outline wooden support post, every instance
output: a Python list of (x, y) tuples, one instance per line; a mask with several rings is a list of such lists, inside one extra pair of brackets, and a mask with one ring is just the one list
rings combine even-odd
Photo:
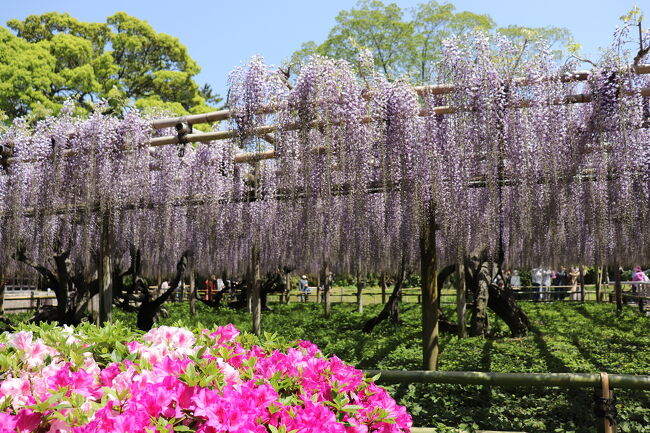
[(261, 335), (261, 309), (260, 286), (260, 253), (259, 246), (255, 245), (252, 249), (251, 258), (251, 274), (250, 278), (251, 290), (252, 332), (257, 336)]
[(291, 280), (290, 273), (288, 272), (285, 277), (284, 302), (287, 306), (290, 302), (291, 286)]
[(607, 373), (600, 373), (601, 381), (601, 386), (596, 388), (596, 406), (595, 411), (598, 417), (597, 422), (597, 433), (616, 433), (616, 426), (611, 419), (608, 419), (607, 415), (614, 417), (615, 408), (613, 406), (613, 394), (609, 386), (609, 378)]
[(356, 282), (356, 287), (357, 291), (356, 295), (357, 299), (357, 310), (358, 314), (363, 312), (363, 304), (362, 291), (364, 286), (364, 282), (360, 276), (361, 275), (357, 273)]
[(579, 274), (580, 294), (580, 298), (581, 302), (585, 302), (585, 293), (584, 272), (584, 268), (581, 264), (579, 267)]
[(321, 289), (322, 291), (321, 284), (321, 278), (320, 273), (319, 273), (316, 278), (317, 278), (316, 286), (316, 298), (315, 302), (317, 303), (320, 302), (321, 298)]
[(193, 266), (192, 266), (189, 273), (190, 283), (189, 304), (189, 308), (190, 316), (194, 316), (196, 313), (196, 304), (197, 290), (195, 278), (195, 271)]
[(324, 297), (323, 301), (324, 315), (325, 318), (331, 318), (331, 299), (332, 279), (332, 275), (329, 269), (328, 263), (325, 263), (324, 266), (323, 276), (324, 280)]
[(1, 317), (4, 313), (4, 301), (5, 289), (4, 274), (3, 270), (0, 269), (0, 315)]
[(466, 296), (465, 275), (464, 264), (459, 261), (456, 270), (456, 301), (458, 336), (460, 338), (464, 338), (467, 336), (465, 316), (466, 308)]
[(387, 287), (386, 274), (382, 272), (381, 279), (381, 299), (382, 305), (386, 303), (386, 297)]
[(621, 267), (617, 264), (615, 268), (615, 283), (614, 287), (615, 291), (615, 296), (617, 312), (620, 313), (622, 312), (623, 303), (622, 296), (621, 273)]
[(439, 348), (438, 306), (439, 302), (437, 285), (436, 240), (435, 232), (436, 228), (434, 212), (433, 208), (430, 208), (425, 222), (423, 228), (422, 236), (420, 240), (421, 268), (422, 318), (422, 334), (423, 370), (437, 370), (438, 362)]
[(596, 302), (600, 302), (602, 301), (601, 296), (601, 286), (602, 274), (602, 270), (600, 266), (599, 265), (596, 269), (596, 283), (595, 287), (596, 295)]
[(99, 325), (111, 322), (112, 316), (113, 285), (112, 276), (112, 259), (114, 246), (113, 233), (109, 213), (105, 212), (102, 216), (102, 222), (100, 242), (99, 275), (99, 308), (98, 321)]

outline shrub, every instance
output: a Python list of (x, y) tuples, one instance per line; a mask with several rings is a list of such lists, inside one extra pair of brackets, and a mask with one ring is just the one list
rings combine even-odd
[(292, 432), (366, 433), (370, 430), (382, 433), (398, 433), (410, 429), (411, 417), (384, 390), (365, 378), (362, 372), (344, 363), (337, 357), (326, 358), (313, 343), (301, 340), (290, 345), (269, 334), (261, 340), (249, 334), (241, 334), (232, 324), (211, 330), (203, 329), (195, 333), (183, 328), (162, 326), (142, 335), (118, 323), (101, 328), (86, 324), (77, 328), (46, 325), (0, 336), (0, 433), (19, 432), (83, 433), (98, 432), (163, 432), (188, 431), (200, 433), (233, 432), (285, 433)]

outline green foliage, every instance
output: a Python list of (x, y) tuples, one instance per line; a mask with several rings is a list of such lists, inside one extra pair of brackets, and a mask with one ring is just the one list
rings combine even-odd
[(10, 118), (27, 115), (37, 118), (57, 112), (67, 98), (77, 102), (78, 112), (89, 112), (100, 99), (106, 99), (113, 111), (118, 112), (128, 105), (155, 112), (165, 111), (181, 115), (199, 113), (214, 109), (207, 104), (218, 104), (221, 99), (207, 86), (200, 90), (193, 78), (201, 70), (177, 38), (156, 31), (146, 22), (121, 12), (107, 18), (106, 24), (82, 22), (64, 13), (51, 12), (41, 15), (30, 15), (24, 20), (10, 20), (7, 25), (15, 34), (0, 26), (0, 109)]
[(543, 41), (548, 43), (549, 47), (556, 58), (560, 59), (568, 52), (574, 53), (579, 50), (579, 46), (573, 39), (570, 31), (566, 28), (550, 27), (552, 26), (536, 28), (512, 25), (497, 29), (497, 32), (507, 37), (515, 43), (525, 55), (529, 56), (537, 53), (535, 42)]
[[(546, 304), (524, 303), (534, 328), (528, 337), (515, 339), (500, 336), (507, 335), (507, 326), (495, 317), (490, 317), (492, 339), (470, 338), (462, 339), (443, 334), (440, 368), (446, 370), (511, 372), (600, 372), (631, 374), (647, 374), (650, 369), (650, 339), (647, 332), (650, 318), (641, 316), (632, 307), (617, 318), (614, 305), (589, 303), (560, 303)], [(461, 426), (469, 432), (474, 428), (536, 432), (592, 433), (595, 423), (592, 404), (592, 391), (588, 389), (523, 388), (413, 384), (391, 386), (391, 392), (414, 416), (416, 426)], [(325, 354), (334, 354), (362, 369), (421, 369), (420, 335), (421, 308), (414, 304), (403, 305), (401, 316), (403, 323), (397, 326), (387, 322), (378, 325), (372, 335), (359, 332), (363, 322), (379, 311), (380, 305), (366, 305), (363, 315), (356, 313), (354, 304), (334, 304), (332, 320), (322, 319), (322, 307), (317, 304), (294, 303), (289, 305), (273, 305), (274, 311), (263, 315), (262, 327), (289, 340), (306, 339), (316, 343)], [(243, 331), (251, 331), (250, 315), (225, 308), (216, 311), (198, 303), (196, 317), (188, 317), (186, 303), (168, 304), (169, 316), (160, 324), (196, 327), (220, 325), (232, 323)], [(650, 433), (650, 392), (616, 390), (621, 421), (619, 431)], [(118, 317), (123, 320), (131, 317), (119, 312)], [(448, 317), (454, 317), (450, 307)], [(439, 428), (441, 432), (453, 431)]]
[[(630, 307), (617, 317), (614, 305), (589, 303), (524, 303), (524, 307), (532, 323), (532, 332), (525, 338), (506, 338), (507, 326), (494, 316), (490, 317), (492, 339), (474, 338), (459, 339), (454, 336), (443, 335), (440, 368), (444, 370), (509, 372), (600, 372), (647, 375), (650, 370), (650, 337), (647, 332), (650, 320)], [(447, 433), (459, 431), (444, 426), (454, 426), (467, 433), (479, 429), (522, 431), (533, 433), (591, 433), (595, 427), (591, 389), (568, 389), (411, 384), (389, 386), (390, 393), (414, 416), (414, 425), (436, 427), (437, 431)], [(421, 360), (420, 337), (420, 305), (408, 304), (402, 306), (400, 326), (387, 322), (379, 324), (371, 335), (359, 331), (364, 321), (379, 312), (380, 305), (367, 305), (363, 314), (356, 313), (354, 304), (334, 304), (332, 320), (322, 319), (322, 306), (309, 303), (294, 303), (289, 305), (273, 305), (274, 311), (263, 314), (262, 325), (267, 332), (260, 339), (250, 334), (242, 334), (238, 339), (247, 347), (257, 344), (268, 351), (287, 346), (287, 341), (305, 339), (316, 343), (327, 356), (333, 354), (363, 369), (419, 369)], [(65, 345), (70, 331), (53, 325), (21, 325), (19, 329), (29, 329), (48, 343), (67, 352), (76, 363), (82, 363), (83, 353), (89, 351), (107, 363), (132, 356), (124, 345), (135, 332), (135, 315), (117, 310), (113, 314), (119, 321), (102, 329), (83, 323), (83, 341)], [(231, 323), (246, 333), (252, 331), (249, 313), (222, 308), (216, 311), (198, 302), (195, 317), (188, 316), (186, 303), (166, 304), (169, 314), (160, 324), (182, 326), (195, 330)], [(650, 391), (616, 390), (620, 419), (619, 432), (650, 433)], [(193, 384), (213, 380), (218, 374), (212, 366), (206, 365), (202, 371), (189, 371), (184, 379)], [(16, 360), (8, 349), (0, 353), (0, 373), (15, 367)], [(280, 385), (289, 389), (297, 384), (288, 382)], [(225, 352), (216, 354), (225, 359), (233, 355)]]
[(435, 74), (435, 63), (440, 60), (443, 41), (452, 36), (462, 35), (474, 30), (496, 31), (510, 38), (519, 46), (524, 55), (535, 55), (537, 48), (533, 42), (543, 39), (548, 40), (558, 58), (564, 53), (563, 49), (576, 51), (579, 47), (573, 40), (568, 29), (553, 27), (532, 28), (512, 25), (500, 29), (489, 15), (476, 14), (468, 11), (458, 11), (452, 3), (439, 3), (434, 0), (420, 4), (409, 10), (402, 9), (395, 3), (386, 4), (378, 0), (359, 0), (356, 7), (348, 10), (341, 11), (336, 18), (337, 23), (331, 30), (326, 40), (320, 44), (310, 41), (302, 45), (301, 49), (294, 54), (290, 62), (294, 66), (298, 66), (300, 62), (310, 55), (316, 54), (345, 59), (356, 65), (360, 48), (369, 48), (373, 54), (376, 68), (391, 78), (406, 76), (417, 82), (429, 82)]

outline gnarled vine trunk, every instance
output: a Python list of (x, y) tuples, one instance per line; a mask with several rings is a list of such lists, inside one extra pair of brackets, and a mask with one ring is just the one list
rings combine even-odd
[(56, 246), (52, 256), (52, 269), (46, 265), (37, 263), (26, 255), (25, 248), (20, 247), (12, 257), (18, 261), (30, 267), (36, 271), (44, 278), (46, 285), (54, 291), (57, 301), (57, 306), (44, 308), (33, 316), (29, 321), (36, 322), (50, 321), (62, 324), (78, 324), (88, 314), (87, 309), (90, 298), (98, 294), (99, 290), (99, 283), (96, 274), (92, 280), (87, 281), (82, 272), (72, 274), (72, 264), (69, 258), (69, 250), (64, 249), (60, 246)]
[(513, 337), (524, 336), (531, 326), (526, 315), (517, 303), (509, 283), (503, 276), (500, 265), (489, 260), (486, 251), (482, 251), (467, 258), (465, 264), (465, 279), (467, 288), (473, 295), (474, 301), (472, 307), (472, 314), (470, 328), (470, 336), (482, 336), (487, 334), (489, 327), (487, 310), (490, 309), (507, 324)]
[[(369, 333), (380, 323), (385, 320), (390, 318), (393, 323), (397, 323), (399, 320), (399, 294), (400, 294), (405, 276), (404, 261), (403, 261), (395, 281), (395, 285), (387, 303), (384, 304), (384, 307), (380, 313), (373, 318), (366, 321), (362, 329), (364, 333)], [(385, 276), (382, 281), (385, 282)]]
[(142, 301), (138, 309), (137, 318), (137, 328), (146, 332), (152, 328), (156, 317), (160, 310), (162, 305), (172, 294), (184, 277), (187, 268), (190, 251), (185, 251), (177, 263), (177, 267), (175, 275), (169, 288), (162, 294), (154, 299), (145, 280), (138, 275), (135, 280), (134, 283), (142, 294)]

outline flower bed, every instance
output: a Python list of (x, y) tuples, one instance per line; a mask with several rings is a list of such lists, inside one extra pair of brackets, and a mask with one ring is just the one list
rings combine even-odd
[(142, 336), (131, 336), (118, 326), (97, 329), (87, 325), (80, 328), (46, 326), (0, 336), (0, 433), (19, 432), (113, 432), (117, 433), (185, 431), (207, 433), (220, 432), (323, 433), (396, 433), (410, 431), (411, 417), (384, 390), (363, 377), (362, 372), (344, 363), (336, 357), (325, 358), (314, 344), (302, 340), (287, 346), (269, 337), (263, 343), (229, 325), (195, 333), (182, 328), (162, 326)]

